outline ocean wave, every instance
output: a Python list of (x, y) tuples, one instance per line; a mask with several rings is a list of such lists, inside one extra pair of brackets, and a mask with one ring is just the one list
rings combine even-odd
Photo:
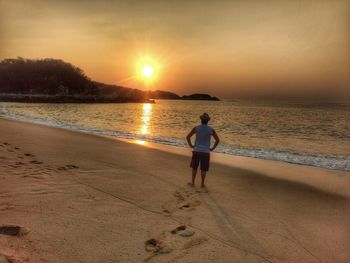
[[(223, 144), (218, 146), (216, 152), (232, 155), (249, 157), (262, 159), (279, 161), (302, 165), (306, 165), (329, 169), (345, 171), (350, 171), (350, 156), (313, 154), (304, 153), (288, 150), (267, 149), (255, 148), (245, 148), (235, 145), (227, 145)], [(6, 118), (16, 120), (38, 124), (54, 127), (62, 128), (87, 133), (106, 136), (111, 136), (119, 138), (140, 140), (179, 147), (187, 147), (186, 141), (172, 138), (141, 135), (118, 131), (98, 129), (89, 127), (74, 125), (59, 121), (49, 120), (42, 118), (35, 118), (24, 115), (14, 114), (4, 109), (0, 109), (0, 115)]]

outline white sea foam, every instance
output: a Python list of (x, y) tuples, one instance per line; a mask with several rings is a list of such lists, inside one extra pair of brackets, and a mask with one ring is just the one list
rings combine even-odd
[[(296, 152), (296, 151), (283, 150), (254, 148), (245, 148), (238, 146), (221, 144), (216, 151), (225, 154), (250, 157), (271, 160), (286, 162), (296, 164), (313, 166), (330, 169), (346, 171), (350, 171), (350, 156), (330, 155), (313, 154)], [(42, 118), (35, 118), (24, 115), (12, 113), (5, 109), (0, 109), (0, 115), (6, 118), (16, 120), (49, 126), (56, 127), (92, 134), (108, 136), (113, 136), (118, 138), (142, 140), (151, 142), (180, 147), (187, 147), (186, 141), (173, 138), (150, 136), (141, 135), (118, 131), (103, 129), (99, 129), (70, 124), (59, 121), (49, 120)]]

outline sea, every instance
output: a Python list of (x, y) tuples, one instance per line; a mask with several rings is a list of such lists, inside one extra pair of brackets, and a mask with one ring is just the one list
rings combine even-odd
[(156, 100), (156, 103), (126, 103), (104, 104), (72, 104), (0, 103), (0, 116), (7, 118), (94, 134), (112, 136), (117, 138), (130, 139), (182, 147), (188, 147), (185, 138), (191, 129), (200, 123), (199, 116), (206, 111), (211, 117), (210, 125), (217, 131), (221, 141), (216, 151), (224, 154), (242, 156), (279, 161), (302, 165), (306, 165), (345, 171), (350, 171), (350, 103), (319, 104), (313, 103), (288, 103), (241, 101), (192, 101), (170, 100)]

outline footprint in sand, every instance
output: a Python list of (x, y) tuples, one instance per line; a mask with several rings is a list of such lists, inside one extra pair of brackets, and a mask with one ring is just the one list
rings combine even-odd
[[(12, 236), (13, 237), (19, 238), (24, 235), (28, 234), (29, 232), (28, 230), (20, 226), (14, 225), (0, 225), (0, 235)], [(0, 252), (0, 263), (9, 263), (22, 262), (26, 262), (28, 261), (24, 259), (19, 260), (17, 256), (8, 256)]]
[(194, 238), (185, 243), (183, 246), (184, 249), (190, 249), (192, 247), (197, 246), (209, 240), (207, 239), (209, 238), (207, 238), (203, 236), (199, 236), (199, 237)]
[(172, 252), (173, 250), (173, 248), (163, 240), (159, 240), (152, 238), (145, 242), (145, 249), (147, 252), (151, 252), (151, 255), (143, 261), (145, 262), (148, 261), (152, 258), (160, 254), (168, 254)]
[(75, 165), (70, 164), (65, 166), (69, 169), (75, 169), (79, 168), (79, 167)]
[(36, 160), (32, 160), (31, 162), (30, 160), (30, 163), (35, 164), (42, 164), (44, 163)]
[(24, 155), (28, 157), (35, 157), (35, 156), (29, 153), (25, 153)]
[[(160, 254), (166, 254), (170, 253), (174, 251), (175, 257), (181, 256), (181, 254), (186, 253), (185, 251), (195, 246), (199, 245), (208, 240), (205, 236), (193, 236), (197, 233), (192, 229), (185, 225), (181, 225), (169, 231), (166, 231), (161, 234), (159, 238), (151, 238), (145, 242), (145, 250), (152, 253), (151, 255), (143, 261), (149, 261), (151, 258)], [(165, 215), (169, 216), (176, 212), (185, 211), (190, 211), (194, 210), (198, 206), (202, 204), (199, 198), (200, 194), (192, 188), (190, 189), (179, 189), (173, 194), (173, 198), (161, 206)]]
[(183, 225), (182, 225), (180, 226), (179, 226), (171, 231), (171, 234), (178, 234), (183, 237), (189, 237), (194, 235), (195, 233), (195, 231), (188, 229), (187, 226)]
[(195, 209), (195, 207), (199, 206), (202, 203), (198, 200), (187, 200), (185, 204), (179, 206), (178, 208), (182, 210), (184, 210), (191, 211)]
[(22, 227), (14, 225), (0, 225), (0, 234), (4, 235), (13, 236), (22, 236), (28, 233), (28, 231)]
[(158, 251), (159, 248), (158, 248), (157, 244), (159, 243), (156, 239), (152, 238), (148, 240), (145, 243), (145, 250), (149, 252), (154, 252)]
[(70, 164), (68, 165), (63, 166), (56, 168), (60, 171), (64, 171), (74, 169), (78, 169), (79, 167), (75, 165)]
[[(187, 237), (193, 236), (195, 232), (191, 230), (186, 230), (186, 226), (180, 226), (170, 231), (171, 234), (170, 236), (169, 233), (165, 232), (162, 234), (160, 238), (156, 239), (157, 238), (152, 238), (146, 241), (145, 244), (145, 250), (148, 252), (152, 252), (153, 256), (157, 254), (167, 254), (173, 251), (176, 247), (179, 248), (179, 245), (181, 240), (175, 240), (177, 239), (171, 236), (172, 235), (174, 235), (179, 234), (180, 236)], [(188, 234), (183, 234), (186, 233)]]
[(178, 210), (187, 211), (191, 211), (193, 210), (201, 204), (201, 202), (198, 197), (198, 193), (194, 191), (192, 189), (190, 190), (178, 190), (174, 193), (175, 201), (174, 199), (170, 200), (161, 206), (163, 210), (162, 210), (164, 213), (169, 215)]
[(143, 261), (148, 261), (152, 258), (161, 254), (166, 254), (173, 253), (177, 256), (181, 255), (184, 251), (190, 249), (191, 247), (199, 245), (208, 240), (205, 236), (199, 236), (191, 237), (196, 234), (194, 230), (190, 229), (187, 225), (181, 225), (170, 231), (166, 231), (161, 234), (159, 238), (151, 238), (145, 242), (145, 250), (151, 253), (149, 257)]
[(0, 253), (0, 263), (14, 263), (14, 261), (8, 257), (4, 255), (1, 255)]

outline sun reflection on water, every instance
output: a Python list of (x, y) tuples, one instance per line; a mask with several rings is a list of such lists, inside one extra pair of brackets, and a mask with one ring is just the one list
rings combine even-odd
[(145, 146), (147, 145), (147, 142), (142, 140), (134, 140), (134, 143)]
[(142, 114), (142, 118), (141, 116), (142, 124), (142, 125), (140, 129), (140, 132), (142, 135), (146, 135), (150, 133), (149, 130), (150, 122), (151, 116), (152, 118), (152, 113), (153, 105), (149, 103), (145, 103), (144, 105), (143, 103)]

